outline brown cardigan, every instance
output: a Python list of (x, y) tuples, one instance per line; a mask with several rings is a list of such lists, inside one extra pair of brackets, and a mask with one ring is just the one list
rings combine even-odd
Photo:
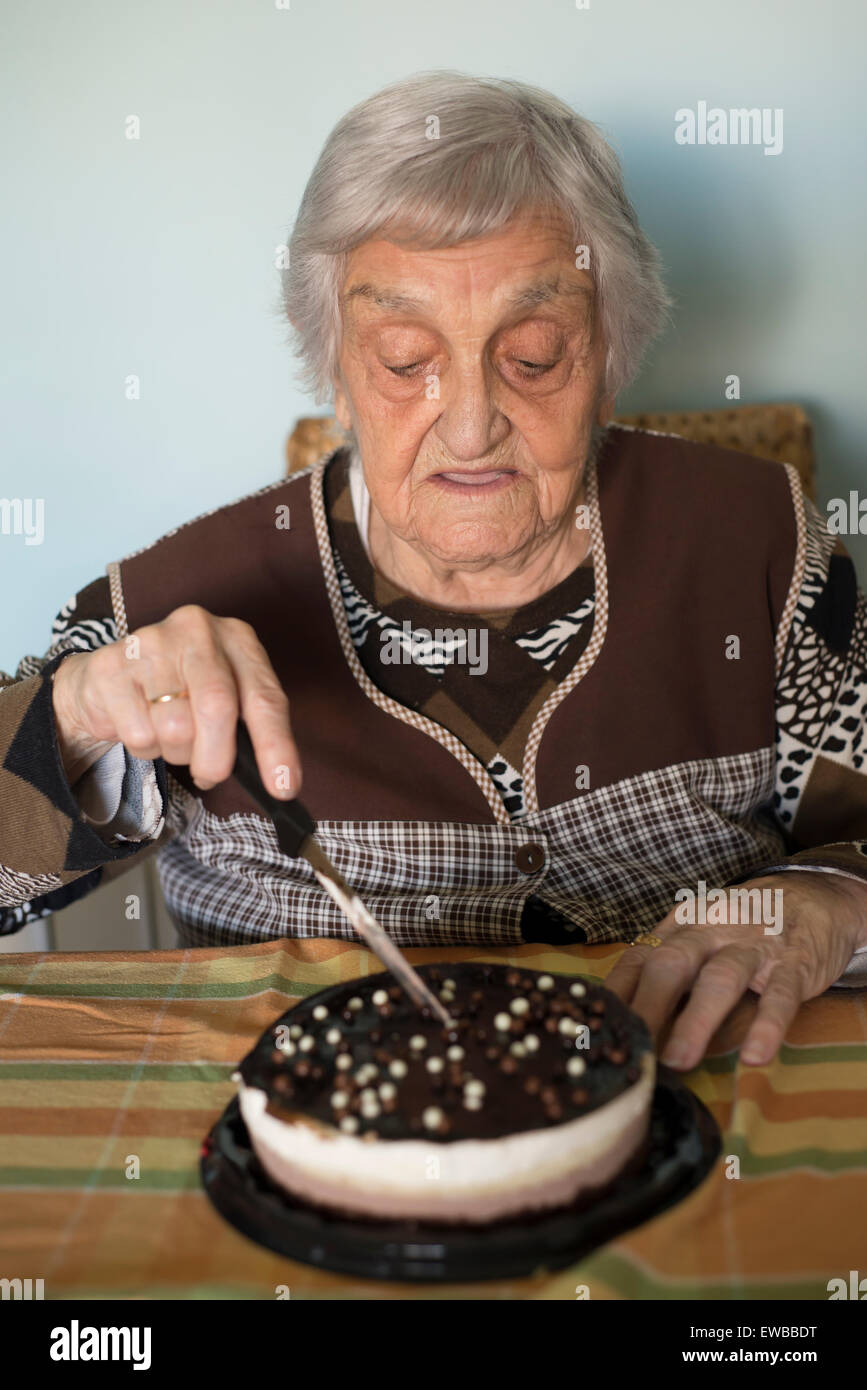
[[(720, 449), (696, 447), (679, 439), (614, 430), (597, 470), (603, 546), (595, 546), (598, 597), (594, 636), (581, 675), (538, 728), (535, 788), (539, 808), (553, 807), (575, 797), (575, 764), (590, 763), (591, 791), (673, 763), (751, 753), (774, 744), (774, 639), (780, 634), (795, 562), (797, 533), (792, 481), (783, 467)], [(321, 465), (189, 523), (118, 566), (114, 594), (119, 634), (159, 620), (185, 602), (252, 623), (291, 701), (293, 725), (304, 762), (304, 799), (316, 819), (371, 820), (505, 821), (498, 796), (489, 791), (481, 764), (475, 777), (427, 733), (373, 703), (359, 681), (351, 648), (339, 632), (340, 605), (329, 599), (330, 555), (321, 530)], [(219, 818), (252, 806), (232, 781), (203, 794), (193, 787), (186, 769), (170, 767), (173, 776)], [(740, 637), (741, 660), (726, 660), (727, 635)], [(288, 531), (274, 524), (283, 506), (291, 510)]]
[[(204, 794), (193, 786), (186, 768), (126, 761), (146, 790), (150, 829), (102, 837), (88, 824), (63, 776), (54, 734), (49, 678), (65, 653), (114, 641), (190, 602), (251, 622), (289, 696), (305, 775), (303, 794), (324, 847), (397, 940), (405, 944), (494, 944), (520, 941), (524, 904), (541, 898), (591, 941), (631, 938), (666, 915), (680, 889), (730, 885), (769, 869), (822, 868), (867, 879), (867, 610), (847, 554), (802, 496), (794, 469), (670, 437), (614, 426), (587, 472), (596, 589), (592, 631), (580, 657), (535, 717), (521, 768), (527, 815), (512, 822), (486, 769), (451, 732), (375, 688), (353, 648), (338, 588), (323, 497), (325, 462), (190, 521), (109, 568), (58, 616), (50, 654), (22, 662), (18, 678), (0, 678), (0, 790), (6, 815), (0, 833), (0, 931), (9, 931), (87, 891), (155, 848), (168, 905), (187, 944), (235, 943), (284, 934), (349, 936), (350, 930), (305, 863), (282, 856), (272, 829), (232, 780)], [(576, 785), (576, 768), (589, 769), (589, 784)]]

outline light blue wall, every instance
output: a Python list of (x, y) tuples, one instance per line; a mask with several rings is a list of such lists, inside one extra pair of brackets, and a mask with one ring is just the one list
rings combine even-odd
[[(156, 0), (137, 5), (79, 2), (73, 5), (6, 6), (0, 91), (2, 130), (2, 495), (45, 498), (45, 543), (28, 547), (21, 536), (0, 536), (0, 667), (10, 671), (24, 652), (44, 652), (58, 606), (106, 565), (178, 523), (280, 476), (286, 432), (311, 403), (292, 385), (293, 363), (275, 314), (274, 248), (285, 236), (314, 157), (342, 111), (389, 80), (432, 66), (514, 77), (548, 87), (602, 126), (622, 155), (630, 192), (648, 232), (661, 249), (679, 307), (675, 324), (622, 406), (636, 408), (721, 406), (725, 375), (740, 375), (743, 401), (798, 400), (816, 420), (822, 500), (864, 485), (863, 445), (867, 424), (863, 347), (867, 194), (863, 169), (865, 8), (855, 0), (593, 0), (584, 12), (570, 0), (439, 0), (429, 5), (383, 0), (294, 0), (282, 11), (266, 0), (226, 3)], [(712, 105), (784, 108), (784, 153), (768, 158), (756, 147), (680, 147), (674, 141), (674, 111), (703, 99)], [(124, 139), (124, 121), (131, 112), (142, 119), (141, 141)], [(863, 578), (867, 576), (867, 536), (851, 542)], [(141, 376), (142, 400), (124, 400), (124, 379)]]

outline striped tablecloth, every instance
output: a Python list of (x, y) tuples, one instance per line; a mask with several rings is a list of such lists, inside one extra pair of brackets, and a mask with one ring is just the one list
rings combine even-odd
[[(863, 991), (833, 991), (804, 1006), (777, 1061), (763, 1069), (741, 1067), (735, 1051), (755, 1004), (746, 1000), (717, 1037), (706, 1062), (686, 1079), (714, 1114), (724, 1133), (723, 1154), (707, 1181), (679, 1205), (564, 1271), (528, 1280), (442, 1286), (386, 1284), (336, 1276), (282, 1259), (240, 1236), (214, 1212), (199, 1183), (200, 1142), (235, 1091), (230, 1074), (264, 1028), (298, 998), (379, 967), (365, 949), (332, 940), (282, 940), (250, 947), (143, 953), (68, 953), (0, 956), (0, 1278), (43, 1278), (45, 1298), (275, 1298), (276, 1287), (288, 1285), (291, 1298), (432, 1298), (573, 1299), (582, 1284), (592, 1299), (794, 1298), (827, 1300), (827, 1281), (867, 1269), (867, 1010)], [(470, 959), (512, 962), (604, 980), (623, 947), (554, 948), (530, 945), (507, 951), (419, 950), (408, 952), (414, 962)]]

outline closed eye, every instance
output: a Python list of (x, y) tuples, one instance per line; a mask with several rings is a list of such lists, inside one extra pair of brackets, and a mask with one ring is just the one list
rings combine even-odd
[(537, 363), (522, 359), (515, 359), (516, 365), (522, 369), (522, 374), (528, 376), (539, 376), (553, 369), (557, 364), (556, 362), (548, 363)]
[(421, 361), (401, 366), (387, 366), (387, 370), (397, 376), (408, 376), (425, 364)]

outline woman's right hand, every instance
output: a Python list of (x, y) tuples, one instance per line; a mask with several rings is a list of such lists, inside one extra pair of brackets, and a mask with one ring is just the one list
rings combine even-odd
[[(113, 745), (120, 741), (133, 756), (144, 759), (164, 758), (169, 763), (189, 766), (194, 782), (204, 791), (231, 776), (236, 754), (236, 728), (239, 715), (247, 724), (264, 786), (281, 800), (297, 795), (301, 782), (301, 767), (289, 720), (289, 704), (264, 648), (251, 625), (239, 619), (216, 617), (198, 605), (183, 605), (158, 623), (141, 627), (126, 638), (96, 650), (65, 657), (54, 671), (53, 703), (61, 757), (70, 786)], [(151, 704), (151, 698), (179, 690), (189, 691), (189, 697)]]

